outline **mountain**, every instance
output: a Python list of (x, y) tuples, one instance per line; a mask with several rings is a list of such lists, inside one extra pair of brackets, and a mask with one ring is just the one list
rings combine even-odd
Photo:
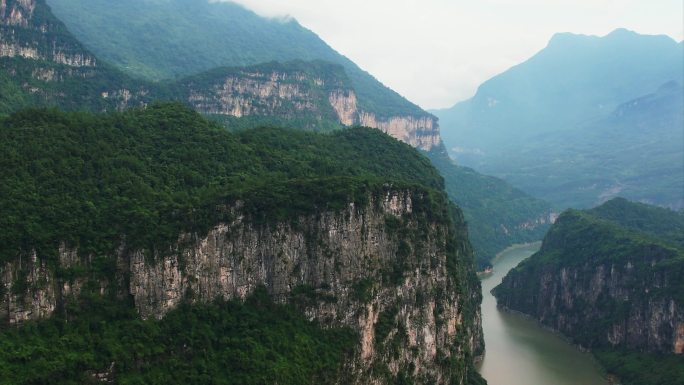
[(214, 381), (226, 383), (397, 383), (478, 384), (482, 381), (473, 368), (473, 356), (483, 352), (479, 310), (480, 292), (462, 212), (449, 203), (439, 174), (417, 150), (374, 129), (356, 128), (321, 134), (286, 129), (264, 128), (232, 133), (180, 104), (155, 104), (143, 109), (100, 115), (42, 110), (22, 111), (0, 120), (0, 194), (0, 321), (0, 378), (12, 383), (165, 382), (175, 384)]
[(582, 211), (570, 210), (562, 213), (545, 237), (540, 251), (511, 271), (494, 290), (499, 306), (528, 314), (544, 325), (559, 331), (581, 346), (594, 350), (598, 358), (626, 384), (680, 384), (684, 374), (684, 285), (681, 279), (684, 269), (684, 214), (667, 209), (615, 198), (594, 209)]
[(126, 107), (132, 95), (142, 95), (145, 87), (107, 64), (101, 62), (70, 34), (61, 22), (55, 18), (42, 1), (5, 0), (0, 3), (0, 76), (0, 113), (7, 113), (26, 106), (51, 105), (73, 110), (80, 109), (102, 110)]
[(558, 215), (547, 202), (532, 197), (513, 187), (502, 179), (481, 174), (470, 168), (457, 165), (448, 155), (443, 145), (440, 150), (434, 150), (427, 154), (434, 166), (444, 178), (445, 188), (451, 199), (463, 210), (469, 231), (469, 237), (475, 252), (478, 269), (483, 270), (490, 267), (492, 259), (500, 252), (510, 245), (537, 241), (542, 238)]
[[(15, 44), (0, 39), (3, 46), (68, 46), (76, 57), (88, 57), (91, 64), (88, 68), (70, 66), (55, 61), (51, 51), (39, 57), (24, 54), (20, 51), (0, 50), (0, 81), (5, 74), (7, 81), (0, 96), (8, 101), (0, 112), (10, 112), (22, 107), (38, 105), (56, 106), (68, 110), (110, 111), (145, 105), (155, 100), (178, 100), (233, 130), (274, 125), (320, 131), (326, 131), (356, 124), (378, 128), (392, 136), (427, 152), (445, 176), (450, 197), (465, 209), (479, 265), (483, 268), (496, 253), (510, 244), (540, 239), (548, 225), (544, 219), (550, 212), (549, 206), (509, 187), (504, 181), (480, 175), (471, 170), (460, 168), (445, 157), (436, 120), (427, 115), (417, 119), (409, 114), (396, 116), (385, 122), (362, 109), (351, 78), (344, 66), (322, 61), (271, 62), (241, 67), (220, 67), (172, 81), (156, 81), (136, 79), (103, 62), (79, 43), (53, 15), (43, 1), (29, 2), (30, 6), (15, 0), (6, 2), (3, 24), (9, 30), (4, 36), (16, 36)], [(21, 23), (10, 22), (12, 14), (22, 14)], [(256, 16), (239, 7), (227, 6), (231, 10)], [(270, 25), (271, 20), (261, 18), (263, 25)]]
[(357, 93), (359, 108), (376, 114), (378, 119), (386, 119), (396, 115), (407, 115), (417, 117), (430, 116), (422, 110), (379, 82), (348, 59), (335, 51), (315, 34), (292, 19), (270, 19), (262, 17), (233, 2), (212, 2), (204, 0), (125, 0), (114, 2), (103, 0), (49, 0), (48, 3), (57, 17), (64, 22), (72, 33), (99, 57), (136, 76), (156, 80), (171, 79), (195, 74), (222, 66), (239, 67), (274, 61), (285, 62), (296, 60), (321, 60), (342, 65), (347, 72)]
[(623, 195), (634, 200), (677, 209), (684, 208), (684, 109), (684, 88), (675, 82), (668, 82), (649, 94), (621, 104), (606, 117), (578, 125), (574, 130), (566, 130), (535, 138), (506, 157), (506, 162), (516, 167), (498, 166), (499, 171), (495, 173), (516, 186), (524, 186), (525, 190), (563, 207), (571, 206), (588, 207), (601, 203), (618, 195)]
[[(682, 45), (665, 36), (640, 35), (626, 30), (617, 30), (604, 37), (563, 34), (556, 34), (544, 49), (528, 60), (483, 83), (473, 98), (446, 110), (432, 111), (440, 118), (443, 139), (450, 152), (460, 163), (504, 179), (526, 192), (549, 201), (560, 207), (589, 207), (600, 203), (619, 193), (629, 198), (677, 208), (682, 207), (681, 153), (672, 147), (683, 143), (681, 91), (669, 92), (654, 98), (650, 104), (638, 107), (640, 116), (637, 121), (621, 114), (626, 106), (657, 91), (663, 84), (684, 84), (684, 50)], [(616, 175), (615, 170), (620, 170), (624, 175)]]

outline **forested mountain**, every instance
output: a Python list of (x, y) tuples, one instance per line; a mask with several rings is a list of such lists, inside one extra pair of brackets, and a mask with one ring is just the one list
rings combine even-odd
[[(353, 71), (331, 62), (313, 61), (268, 62), (245, 67), (220, 67), (176, 81), (155, 82), (131, 77), (123, 72), (126, 68), (115, 68), (101, 61), (72, 36), (63, 24), (51, 12), (44, 0), (7, 0), (0, 13), (0, 27), (4, 29), (0, 42), (0, 63), (4, 70), (0, 80), (4, 92), (0, 100), (1, 113), (15, 110), (23, 106), (48, 105), (73, 110), (86, 110), (104, 111), (144, 105), (154, 100), (179, 100), (206, 114), (216, 115), (222, 120), (247, 117), (254, 123), (268, 122), (282, 124), (297, 125), (301, 128), (320, 130), (343, 126), (360, 125), (377, 128), (427, 151), (440, 142), (438, 125), (435, 118), (376, 82), (373, 87), (380, 89), (377, 103), (364, 101), (353, 78)], [(185, 5), (201, 7), (202, 2), (192, 1)], [(404, 101), (400, 107), (392, 106), (393, 100)], [(157, 41), (158, 47), (166, 47), (167, 41)], [(272, 32), (272, 38), (278, 41), (279, 34)], [(397, 98), (387, 97), (383, 92), (392, 93)], [(244, 39), (253, 38), (246, 31)], [(265, 24), (269, 20), (260, 18)]]
[(445, 188), (451, 199), (463, 210), (469, 231), (469, 237), (476, 255), (479, 271), (491, 266), (491, 260), (509, 245), (536, 241), (542, 238), (557, 216), (548, 203), (534, 198), (515, 188), (501, 179), (481, 174), (470, 168), (457, 165), (448, 155), (442, 146), (440, 150), (433, 150), (428, 154), (434, 166), (444, 178)]
[[(446, 110), (434, 111), (440, 119), (445, 145), (460, 163), (502, 178), (526, 192), (550, 201), (560, 207), (591, 207), (619, 194), (634, 199), (677, 208), (682, 207), (682, 161), (681, 144), (684, 139), (682, 124), (682, 86), (684, 75), (684, 46), (668, 37), (640, 35), (626, 30), (617, 30), (604, 37), (563, 34), (556, 34), (544, 49), (527, 61), (514, 67), (482, 84), (473, 98)], [(630, 108), (634, 117), (625, 115)]]
[[(419, 383), (479, 384), (479, 377), (472, 367), (472, 356), (482, 351), (479, 317), (479, 288), (462, 213), (448, 202), (440, 175), (420, 152), (374, 129), (354, 128), (324, 135), (295, 130), (264, 128), (233, 133), (179, 104), (162, 104), (115, 114), (64, 113), (53, 110), (26, 110), (1, 120), (0, 215), (0, 320), (5, 324), (27, 324), (19, 329), (0, 328), (0, 379), (13, 383), (81, 383), (101, 379), (118, 382), (204, 383), (208, 379), (223, 383), (365, 383), (371, 377), (382, 383), (410, 380)], [(408, 334), (435, 343), (410, 342)]]
[(270, 19), (262, 17), (237, 4), (229, 2), (211, 2), (207, 0), (123, 0), (114, 2), (106, 0), (47, 0), (50, 6), (58, 18), (64, 22), (72, 33), (99, 57), (136, 76), (156, 80), (177, 78), (225, 66), (246, 66), (273, 61), (284, 62), (296, 60), (321, 60), (342, 65), (347, 72), (358, 95), (359, 108), (376, 113), (378, 118), (386, 118), (397, 115), (424, 116), (428, 114), (379, 82), (348, 59), (335, 51), (315, 34), (292, 19)]
[(529, 314), (543, 324), (561, 332), (582, 346), (594, 350), (600, 361), (611, 371), (617, 373), (624, 384), (680, 384), (684, 375), (684, 285), (681, 278), (684, 273), (684, 213), (616, 198), (596, 208), (584, 211), (570, 210), (563, 213), (545, 236), (541, 250), (512, 270), (494, 290), (499, 306)]

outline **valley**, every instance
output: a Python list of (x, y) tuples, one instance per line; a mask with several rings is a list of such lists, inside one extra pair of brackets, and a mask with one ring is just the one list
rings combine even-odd
[[(360, 12), (334, 14), (307, 0), (272, 3), (297, 12), (314, 9), (338, 37), (360, 31), (363, 19), (373, 18), (367, 41), (354, 41), (371, 57), (397, 57), (390, 67), (368, 71), (292, 15), (274, 13), (241, 0), (0, 0), (0, 384), (129, 384), (578, 385), (684, 385), (684, 210), (684, 44), (672, 35), (648, 35), (621, 28), (600, 36), (561, 32), (554, 34), (543, 49), (505, 70), (510, 52), (490, 52), (481, 35), (419, 38), (445, 20), (419, 12), (402, 23), (395, 3), (379, 16)], [(408, 60), (422, 63), (423, 71), (401, 73), (406, 81), (440, 76), (445, 86), (462, 68), (476, 67), (477, 60), (463, 56), (444, 71), (442, 51), (465, 42), (477, 47), (501, 72), (482, 82), (473, 96), (448, 108), (427, 110), (379, 80)], [(395, 33), (388, 42), (375, 40), (383, 24)], [(444, 94), (445, 89), (420, 83), (421, 93)], [(502, 41), (517, 42), (497, 23), (495, 31)], [(427, 2), (423, 7), (468, 7)], [(483, 26), (497, 17), (472, 18)]]
[(516, 385), (539, 384), (573, 385), (577, 384), (592, 385), (608, 385), (602, 370), (589, 353), (582, 353), (565, 339), (549, 330), (545, 329), (534, 320), (520, 314), (507, 312), (498, 308), (495, 298), (490, 292), (508, 272), (538, 250), (541, 245), (537, 243), (528, 245), (509, 248), (500, 254), (493, 266), (494, 270), (492, 274), (482, 278), (482, 296), (483, 328), (486, 350), (483, 361), (478, 364), (478, 370), (490, 385)]

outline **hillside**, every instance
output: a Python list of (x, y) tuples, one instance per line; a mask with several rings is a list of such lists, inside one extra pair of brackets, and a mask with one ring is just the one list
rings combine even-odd
[[(502, 178), (528, 193), (551, 202), (558, 207), (591, 207), (617, 195), (674, 208), (682, 207), (682, 148), (674, 148), (684, 140), (682, 129), (681, 86), (683, 82), (684, 51), (682, 45), (665, 36), (640, 35), (626, 30), (617, 30), (604, 37), (563, 34), (556, 34), (544, 49), (528, 60), (483, 83), (473, 98), (446, 110), (432, 111), (439, 117), (446, 146), (459, 163)], [(625, 108), (632, 109), (633, 116), (625, 115)], [(645, 98), (652, 101), (640, 105)]]
[(528, 314), (544, 325), (559, 331), (581, 346), (594, 350), (598, 358), (626, 384), (681, 384), (684, 346), (684, 285), (680, 279), (684, 271), (684, 217), (682, 213), (616, 198), (594, 209), (584, 211), (570, 210), (563, 213), (545, 236), (541, 250), (512, 270), (493, 291), (499, 306)]
[(445, 188), (450, 198), (463, 210), (469, 231), (469, 237), (474, 249), (479, 270), (490, 267), (492, 259), (501, 251), (511, 245), (537, 241), (542, 238), (557, 216), (548, 203), (532, 197), (517, 189), (500, 179), (478, 173), (472, 169), (458, 165), (449, 158), (443, 147), (441, 151), (433, 151), (428, 154), (434, 166), (444, 178)]
[[(267, 124), (278, 124), (314, 130), (327, 130), (346, 126), (361, 125), (382, 130), (395, 137), (427, 151), (440, 142), (438, 125), (435, 118), (414, 106), (409, 103), (392, 114), (383, 113), (393, 98), (383, 96), (378, 105), (365, 103), (351, 72), (338, 64), (320, 61), (295, 61), (262, 63), (244, 67), (219, 67), (181, 79), (158, 82), (132, 78), (120, 69), (103, 62), (80, 43), (52, 13), (44, 0), (19, 1), (8, 0), (0, 15), (0, 27), (4, 31), (0, 39), (0, 65), (3, 70), (0, 79), (3, 94), (0, 98), (0, 113), (10, 112), (22, 107), (39, 105), (56, 106), (69, 110), (110, 111), (145, 105), (155, 100), (177, 100), (219, 120), (244, 127)], [(158, 41), (159, 47), (167, 47), (165, 41)], [(239, 124), (235, 121), (242, 118), (246, 121)], [(250, 40), (250, 34), (245, 31), (245, 38)]]
[(440, 175), (418, 151), (374, 129), (355, 128), (324, 135), (295, 130), (264, 128), (232, 133), (180, 104), (155, 104), (145, 108), (101, 115), (40, 110), (22, 111), (0, 121), (0, 145), (5, 156), (0, 161), (0, 245), (0, 344), (8, 354), (0, 354), (0, 378), (15, 383), (81, 383), (99, 379), (124, 383), (134, 382), (203, 383), (209, 378), (226, 383), (364, 383), (371, 377), (381, 384), (398, 382), (478, 384), (480, 379), (472, 367), (473, 357), (482, 351), (479, 311), (480, 294), (462, 213), (448, 203)]
[(264, 18), (234, 3), (220, 2), (177, 0), (126, 0), (114, 2), (103, 0), (47, 0), (48, 4), (59, 19), (63, 21), (72, 33), (99, 57), (134, 76), (157, 80), (178, 78), (225, 66), (238, 67), (274, 61), (284, 62), (296, 60), (320, 60), (343, 65), (358, 94), (360, 108), (377, 114), (377, 118), (388, 118), (395, 115), (430, 116), (422, 110), (379, 82), (348, 59), (335, 51), (315, 34), (292, 19), (282, 20)]

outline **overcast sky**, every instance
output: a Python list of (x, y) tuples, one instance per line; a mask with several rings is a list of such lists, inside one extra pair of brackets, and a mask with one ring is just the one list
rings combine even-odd
[(680, 42), (684, 34), (684, 5), (682, 0), (234, 0), (262, 15), (273, 17), (291, 16), (316, 33), (337, 51), (348, 57), (388, 86), (425, 109), (448, 107), (461, 100), (471, 97), (482, 82), (516, 64), (522, 62), (544, 47), (555, 32), (569, 32), (602, 36), (619, 27), (645, 34), (666, 34)]

